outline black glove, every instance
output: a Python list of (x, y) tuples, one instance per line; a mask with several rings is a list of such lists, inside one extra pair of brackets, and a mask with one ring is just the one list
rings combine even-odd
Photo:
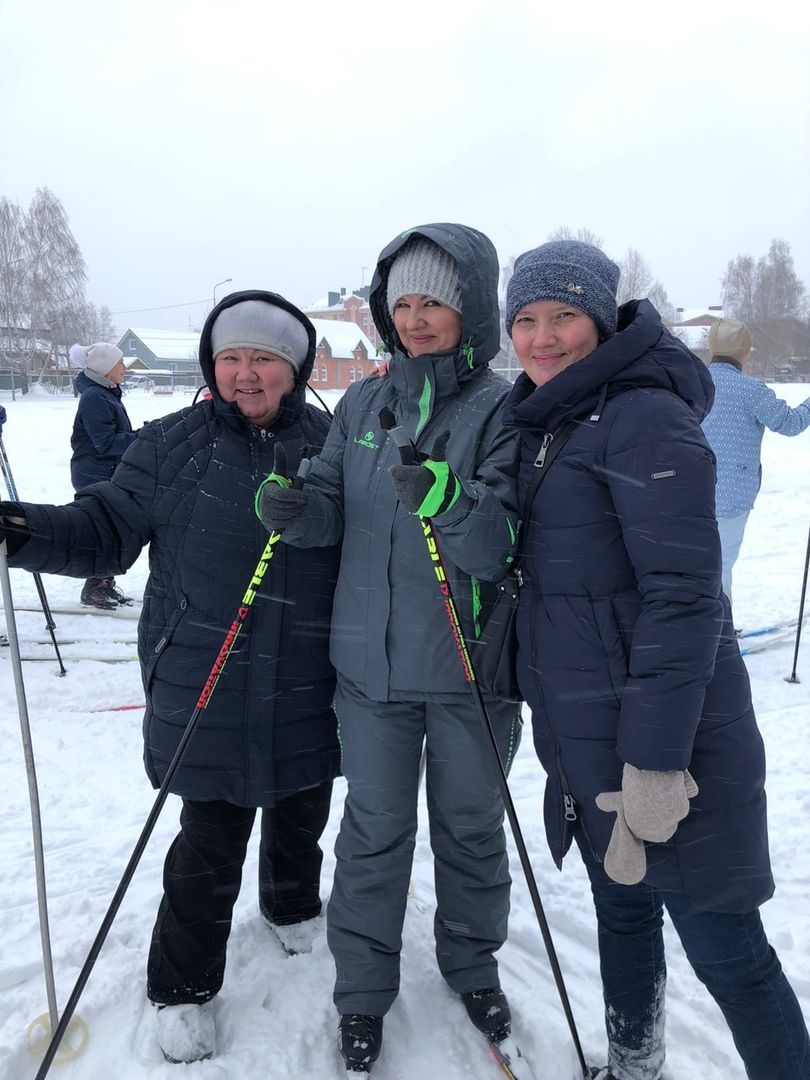
[(457, 500), (462, 490), (459, 479), (446, 462), (446, 447), (450, 434), (447, 430), (435, 440), (430, 457), (419, 465), (392, 465), (389, 470), (399, 502), (408, 512), (423, 517), (435, 517), (448, 511)]
[(7, 414), (5, 408), (0, 404), (0, 438), (2, 438), (3, 427), (5, 423), (7, 418)]
[(286, 453), (282, 444), (276, 443), (274, 451), (274, 460), (273, 471), (263, 482), (257, 492), (255, 503), (256, 513), (269, 532), (279, 532), (304, 513), (308, 502), (306, 493), (302, 490), (292, 487), (292, 482), (287, 474), (287, 466)]
[(5, 541), (7, 555), (11, 556), (15, 554), (30, 537), (30, 531), (28, 527), (21, 507), (18, 503), (10, 502), (0, 502), (0, 542)]

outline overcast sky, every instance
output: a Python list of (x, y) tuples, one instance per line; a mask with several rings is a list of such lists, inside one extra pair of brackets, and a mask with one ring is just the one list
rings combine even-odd
[(329, 2), (322, 0), (73, 0), (0, 0), (0, 192), (27, 205), (37, 186), (48, 186), (62, 201), (89, 268), (88, 297), (116, 312), (199, 301), (196, 305), (114, 315), (115, 325), (187, 329), (203, 318), (215, 283), (229, 277), (216, 296), (236, 288), (267, 287), (304, 305), (334, 289), (367, 284), (379, 250), (397, 233), (422, 222), (448, 220), (474, 225), (494, 239), (502, 264), (562, 225), (591, 228), (614, 258), (631, 246), (640, 249), (677, 307), (719, 303), (724, 267), (737, 254), (763, 255), (774, 236), (790, 241), (799, 275), (810, 286), (810, 20), (807, 5), (778, 1), (681, 0), (669, 6), (644, 1), (432, 0)]

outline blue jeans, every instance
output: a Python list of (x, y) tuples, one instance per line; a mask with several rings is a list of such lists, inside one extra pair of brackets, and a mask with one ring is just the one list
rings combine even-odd
[(722, 588), (731, 603), (732, 593), (732, 572), (740, 551), (750, 510), (732, 517), (718, 517), (718, 526), (722, 556)]
[(586, 859), (597, 914), (601, 971), (606, 1012), (610, 1071), (617, 1080), (659, 1080), (665, 1057), (664, 1030), (666, 968), (662, 930), (664, 906), (667, 910), (694, 971), (722, 1010), (750, 1080), (810, 1080), (810, 1039), (798, 1001), (765, 934), (758, 911), (741, 914), (712, 913), (698, 908), (685, 894), (658, 891), (646, 885), (626, 886), (613, 883), (599, 866)]

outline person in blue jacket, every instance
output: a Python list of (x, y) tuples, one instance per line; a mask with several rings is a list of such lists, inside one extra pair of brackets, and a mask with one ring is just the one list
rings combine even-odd
[(693, 969), (722, 1009), (750, 1080), (809, 1080), (810, 1042), (799, 1004), (764, 933), (758, 908), (773, 892), (767, 840), (764, 749), (752, 706), (748, 677), (733, 635), (729, 604), (720, 587), (720, 548), (714, 509), (715, 461), (699, 424), (712, 404), (713, 385), (706, 367), (665, 329), (649, 300), (615, 304), (620, 270), (601, 250), (578, 241), (557, 241), (525, 253), (518, 259), (507, 291), (506, 321), (522, 370), (511, 392), (504, 422), (519, 431), (522, 445), (518, 492), (525, 501), (533, 473), (558, 438), (557, 451), (531, 505), (523, 508), (523, 581), (518, 612), (519, 682), (532, 713), (536, 751), (548, 775), (544, 806), (547, 839), (558, 867), (575, 839), (590, 877), (597, 920), (610, 1063), (600, 1076), (614, 1080), (659, 1080), (665, 1059), (663, 910), (668, 910)]
[(751, 333), (744, 323), (731, 319), (720, 319), (715, 322), (708, 333), (711, 358), (709, 369), (715, 388), (714, 404), (703, 422), (703, 431), (715, 455), (717, 466), (716, 508), (722, 553), (722, 581), (724, 591), (731, 601), (732, 572), (741, 547), (748, 518), (761, 485), (761, 446), (765, 427), (781, 435), (796, 436), (810, 427), (810, 397), (793, 409), (763, 382), (744, 373), (744, 366), (752, 345)]
[[(111, 478), (124, 453), (136, 437), (122, 400), (121, 384), (126, 370), (122, 351), (113, 344), (100, 342), (89, 346), (73, 345), (69, 353), (72, 365), (84, 367), (75, 380), (79, 401), (71, 438), (71, 479), (76, 492), (87, 486)], [(85, 581), (80, 598), (83, 605), (112, 611), (120, 605), (132, 605), (133, 599), (125, 595), (112, 577), (101, 578), (92, 576)]]
[(161, 785), (248, 586), (257, 594), (169, 789), (182, 799), (180, 830), (165, 858), (162, 897), (152, 937), (147, 968), (147, 996), (157, 1007), (158, 1040), (167, 1061), (184, 1062), (210, 1057), (216, 1050), (215, 999), (223, 983), (231, 919), (256, 814), (260, 808), (259, 911), (288, 950), (305, 951), (322, 922), (319, 889), (322, 854), (319, 841), (329, 815), (332, 782), (339, 769), (339, 750), (332, 702), (336, 678), (328, 656), (329, 627), (339, 552), (334, 545), (303, 552), (278, 543), (258, 586), (252, 578), (269, 539), (254, 512), (255, 489), (274, 468), (276, 446), (284, 447), (290, 476), (298, 469), (301, 458), (320, 449), (329, 428), (328, 415), (306, 402), (306, 384), (316, 354), (315, 328), (301, 311), (276, 293), (250, 289), (226, 296), (207, 318), (200, 340), (199, 361), (212, 398), (143, 425), (111, 479), (83, 489), (70, 506), (0, 503), (0, 533), (5, 532), (11, 565), (45, 573), (105, 577), (130, 567), (148, 543), (150, 568), (138, 630), (138, 650), (145, 692), (144, 763), (153, 787)]

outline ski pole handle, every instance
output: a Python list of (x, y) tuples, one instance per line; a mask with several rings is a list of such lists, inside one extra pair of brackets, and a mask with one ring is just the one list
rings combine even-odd
[(382, 427), (397, 447), (399, 451), (401, 463), (407, 465), (417, 464), (417, 457), (415, 448), (410, 438), (402, 427), (397, 424), (394, 413), (385, 405), (380, 411), (379, 418)]
[(304, 456), (301, 460), (295, 477), (292, 484), (292, 488), (296, 490), (302, 489), (311, 470), (312, 462), (310, 458)]

